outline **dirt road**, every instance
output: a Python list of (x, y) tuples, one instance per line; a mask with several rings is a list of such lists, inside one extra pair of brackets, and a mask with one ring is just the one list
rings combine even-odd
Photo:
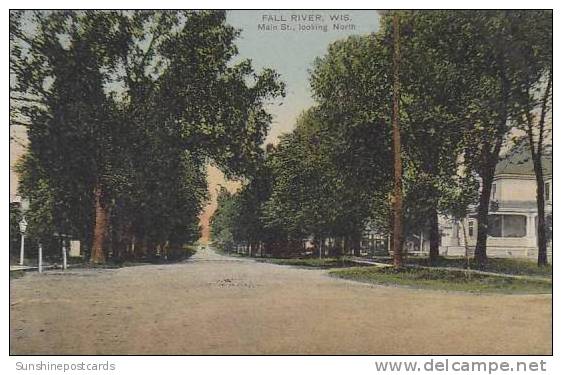
[(70, 270), (64, 272), (29, 273), (23, 278), (10, 281), (10, 349), (12, 354), (551, 354), (552, 300), (551, 295), (477, 295), (428, 291), (367, 285), (328, 277), (326, 271), (300, 269), (256, 262), (246, 259), (226, 257), (205, 249), (186, 262), (178, 264), (141, 266), (110, 270)]

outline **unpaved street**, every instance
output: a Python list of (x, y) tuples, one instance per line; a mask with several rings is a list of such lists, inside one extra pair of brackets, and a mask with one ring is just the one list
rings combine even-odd
[(323, 270), (308, 270), (261, 263), (246, 259), (222, 256), (205, 249), (186, 262), (168, 265), (154, 265), (102, 270), (69, 270), (65, 272), (29, 273), (22, 278), (10, 281), (10, 349), (12, 354), (551, 354), (552, 295), (478, 295), (438, 292), (369, 285), (331, 278)]

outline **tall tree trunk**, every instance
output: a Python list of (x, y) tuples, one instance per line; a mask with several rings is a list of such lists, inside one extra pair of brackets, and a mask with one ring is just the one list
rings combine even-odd
[(490, 198), (493, 180), (493, 173), (486, 173), (482, 178), (482, 185), (477, 214), (477, 239), (474, 256), (478, 265), (483, 265), (487, 260), (487, 251), (486, 253), (488, 230), (488, 218)]
[(400, 134), (399, 115), (400, 83), (400, 42), (399, 17), (396, 13), (393, 15), (394, 49), (394, 74), (393, 97), (393, 141), (394, 163), (394, 181), (393, 212), (394, 216), (393, 225), (393, 256), (394, 266), (399, 269), (403, 264), (402, 248), (403, 244), (403, 213), (402, 180), (401, 140)]
[(105, 256), (104, 247), (107, 235), (109, 214), (107, 206), (104, 200), (104, 193), (101, 185), (98, 181), (94, 189), (95, 219), (93, 241), (90, 261), (93, 263), (105, 263)]
[(549, 100), (552, 84), (552, 68), (549, 72), (547, 84), (545, 91), (541, 99), (541, 112), (538, 127), (538, 138), (536, 142), (536, 149), (534, 143), (533, 119), (530, 108), (527, 108), (526, 114), (527, 118), (527, 131), (537, 186), (536, 189), (536, 197), (538, 213), (537, 231), (538, 249), (538, 266), (544, 266), (548, 264), (547, 253), (546, 228), (545, 211), (545, 201), (544, 178), (542, 164), (544, 133), (546, 114), (548, 110)]
[(340, 256), (344, 255), (345, 250), (346, 242), (345, 236), (340, 236), (342, 237), (337, 237), (339, 238), (338, 245), (336, 248), (336, 252), (335, 256), (338, 257), (342, 257)]
[(488, 226), (488, 221), (489, 203), (491, 191), (492, 179), (493, 178), (487, 177), (482, 179), (482, 188), (479, 201), (477, 216), (477, 240), (474, 254), (477, 264), (481, 265), (486, 262), (487, 258), (486, 248), (487, 244)]
[(116, 230), (112, 231), (111, 238), (111, 244), (112, 242), (111, 249), (112, 249), (111, 253), (111, 257), (114, 259), (118, 260), (122, 258), (124, 252), (123, 250), (123, 246), (125, 242), (123, 240), (124, 236), (123, 234), (123, 230), (121, 226), (120, 226)]
[(350, 237), (351, 236), (347, 235), (343, 237), (343, 254), (346, 255), (351, 255), (351, 244)]
[(336, 242), (335, 237), (330, 237), (330, 239), (327, 248), (327, 257), (332, 257), (334, 254), (334, 250), (335, 244)]
[[(502, 99), (502, 104), (500, 122), (498, 125), (497, 130), (494, 134), (493, 143), (484, 142), (481, 158), (482, 158), (481, 167), (479, 173), (482, 179), (482, 187), (479, 202), (477, 216), (478, 223), (477, 240), (474, 257), (479, 267), (484, 265), (487, 260), (487, 255), (486, 251), (488, 231), (488, 218), (491, 190), (495, 173), (495, 169), (499, 159), (499, 155), (504, 137), (508, 130), (507, 123), (509, 114), (508, 110), (509, 96), (511, 84), (506, 78), (504, 73), (502, 73)], [(504, 63), (500, 61), (500, 67)]]
[(439, 255), (439, 235), (438, 218), (438, 214), (437, 209), (433, 208), (430, 213), (430, 233), (429, 239), (430, 241), (429, 260), (432, 265), (436, 263), (438, 259)]
[(149, 248), (149, 256), (151, 259), (155, 259), (159, 254), (158, 241), (157, 243), (156, 237), (151, 237), (148, 243)]
[(463, 219), (461, 219), (460, 222), (462, 227), (463, 235), (463, 240), (464, 242), (466, 263), (467, 269), (470, 269), (470, 250), (468, 242), (468, 237), (466, 231), (466, 227)]
[[(490, 150), (490, 144), (485, 143), (482, 155), (483, 159), (479, 173), (482, 179), (482, 186), (479, 201), (477, 215), (478, 226), (477, 233), (477, 239), (474, 256), (477, 264), (481, 266), (485, 264), (487, 260), (487, 255), (488, 217), (492, 186), (495, 174), (495, 169), (499, 159), (499, 155), (503, 141), (504, 132), (500, 132), (501, 136), (497, 135), (493, 146)], [(507, 111), (505, 111), (503, 118), (503, 126), (505, 129), (507, 122)]]
[(136, 251), (136, 243), (137, 239), (134, 233), (133, 233), (131, 237), (130, 246), (130, 259), (132, 259), (135, 257)]
[(136, 258), (138, 259), (144, 257), (148, 254), (148, 241), (147, 236), (146, 234), (142, 234), (142, 236), (136, 247), (135, 259)]
[(164, 260), (168, 260), (169, 251), (170, 247), (170, 243), (169, 240), (166, 240), (162, 246), (162, 256)]
[(361, 246), (362, 232), (357, 232), (352, 235), (352, 242), (353, 254), (356, 256), (361, 256)]
[(538, 212), (537, 234), (538, 244), (538, 266), (544, 266), (548, 264), (547, 253), (546, 228), (545, 211), (545, 201), (544, 180), (541, 157), (537, 155), (533, 155), (534, 160), (533, 161), (537, 186), (536, 189), (536, 197)]
[(333, 245), (330, 250), (330, 256), (333, 257), (340, 257), (343, 250), (343, 238), (339, 236), (335, 236), (337, 237), (334, 237)]

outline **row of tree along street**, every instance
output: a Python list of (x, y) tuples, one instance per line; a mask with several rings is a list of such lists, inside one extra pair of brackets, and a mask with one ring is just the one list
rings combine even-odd
[[(549, 145), (552, 86), (552, 11), (400, 11), (383, 14), (379, 32), (366, 36), (354, 36), (331, 44), (326, 55), (315, 60), (309, 80), (317, 104), (300, 115), (293, 133), (284, 135), (276, 146), (269, 145), (251, 174), (246, 174), (242, 188), (234, 194), (221, 189), (218, 199), (218, 208), (212, 219), (212, 235), (216, 244), (227, 251), (244, 244), (250, 252), (276, 256), (302, 253), (303, 240), (312, 240), (317, 255), (325, 252), (326, 239), (330, 239), (329, 255), (358, 252), (361, 238), (368, 224), (397, 242), (397, 249), (402, 247), (402, 232), (430, 228), (430, 260), (436, 260), (439, 254), (438, 214), (457, 219), (466, 217), (471, 207), (475, 207), (478, 224), (475, 258), (479, 264), (485, 263), (490, 198), (495, 169), (503, 149), (519, 142), (530, 149), (537, 182), (538, 230), (538, 265), (547, 263), (542, 159)], [(399, 181), (404, 193), (397, 196), (394, 165), (396, 145), (400, 147)], [(403, 205), (403, 215), (392, 209)], [(394, 132), (398, 119), (401, 131)]]
[[(430, 226), (431, 259), (438, 257), (438, 214), (464, 218), (470, 204), (477, 204), (478, 228), (475, 256), (480, 263), (486, 260), (487, 220), (494, 169), (507, 142), (522, 141), (530, 147), (536, 173), (539, 240), (539, 264), (547, 263), (541, 159), (547, 145), (552, 89), (552, 11), (402, 11), (383, 14), (379, 33), (337, 41), (312, 66), (310, 80), (316, 104), (301, 115), (293, 133), (283, 136), (278, 145), (261, 148), (272, 119), (265, 106), (284, 95), (284, 86), (275, 70), (254, 71), (249, 60), (236, 59), (238, 31), (226, 23), (225, 11), (14, 11), (10, 13), (10, 125), (26, 126), (29, 145), (18, 167), (21, 195), (31, 203), (26, 215), (31, 245), (38, 242), (59, 252), (56, 233), (80, 240), (91, 261), (99, 264), (107, 259), (143, 258), (172, 251), (199, 237), (198, 216), (208, 196), (204, 165), (210, 162), (220, 167), (228, 177), (243, 180), (243, 187), (235, 194), (220, 192), (218, 209), (212, 219), (213, 240), (225, 249), (240, 243), (275, 254), (299, 251), (303, 239), (312, 239), (321, 247), (329, 237), (333, 253), (356, 250), (367, 224), (395, 238), (397, 249), (402, 247), (402, 230)], [(513, 127), (522, 130), (520, 139), (513, 140)]]
[(284, 86), (274, 71), (266, 69), (259, 73), (254, 72), (249, 60), (231, 62), (238, 52), (234, 42), (240, 31), (226, 24), (224, 11), (12, 11), (10, 15), (10, 65), (11, 125), (26, 126), (29, 145), (18, 167), (20, 182), (19, 193), (31, 203), (26, 215), (30, 244), (41, 242), (44, 249), (59, 252), (59, 233), (80, 240), (91, 262), (102, 263), (109, 257), (118, 259), (141, 258), (174, 251), (199, 237), (198, 216), (207, 197), (205, 166), (207, 162), (216, 163), (230, 178), (253, 175), (271, 118), (264, 108), (269, 101), (284, 95)]

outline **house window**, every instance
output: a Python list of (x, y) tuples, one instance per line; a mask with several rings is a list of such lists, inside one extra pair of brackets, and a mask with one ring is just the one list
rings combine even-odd
[(469, 221), (468, 224), (468, 229), (469, 237), (473, 237), (474, 235), (474, 221)]
[(491, 197), (492, 200), (496, 200), (496, 184), (494, 184), (496, 183), (492, 184)]
[(526, 236), (526, 217), (522, 215), (488, 215), (488, 235), (492, 237), (505, 237), (518, 238)]
[(546, 182), (544, 185), (545, 202), (546, 201), (550, 201), (550, 182)]

